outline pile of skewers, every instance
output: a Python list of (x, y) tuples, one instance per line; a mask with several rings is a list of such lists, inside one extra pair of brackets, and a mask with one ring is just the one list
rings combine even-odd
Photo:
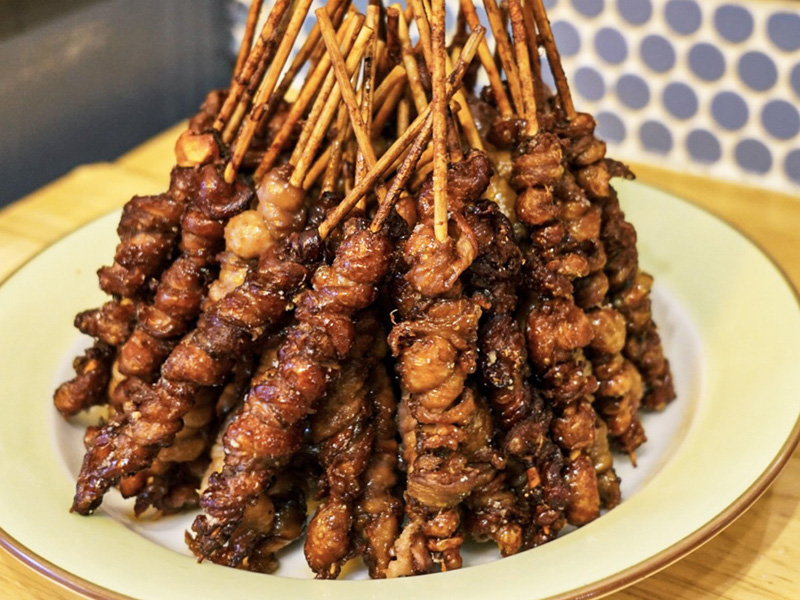
[[(508, 0), (505, 14), (493, 0), (483, 0), (497, 47), (491, 52), (471, 0), (461, 0), (457, 34), (446, 45), (444, 0), (411, 0), (408, 8), (371, 3), (361, 15), (345, 0), (331, 0), (315, 13), (316, 25), (286, 67), (312, 0), (276, 0), (256, 37), (261, 0), (254, 0), (230, 89), (212, 92), (178, 141), (169, 190), (157, 196), (134, 197), (123, 208), (114, 263), (97, 272), (109, 302), (76, 316), (76, 326), (95, 343), (74, 361), (76, 376), (55, 391), (55, 406), (66, 417), (91, 409), (104, 415), (85, 435), (86, 452), (71, 510), (86, 516), (98, 508), (110, 487), (135, 500), (136, 514), (202, 508), (185, 539), (198, 558), (264, 573), (276, 569), (278, 551), (305, 533), (305, 557), (318, 578), (336, 578), (345, 562), (360, 555), (375, 579), (459, 568), (464, 538), (495, 542), (504, 557), (552, 540), (567, 524), (582, 526), (621, 501), (611, 450), (617, 449), (631, 457), (645, 440), (638, 409), (663, 409), (674, 397), (670, 373), (650, 311), (651, 277), (639, 269), (634, 228), (625, 220), (609, 178), (632, 176), (625, 166), (605, 157), (605, 144), (594, 136), (594, 119), (573, 106), (542, 0)], [(540, 46), (554, 72), (555, 94), (541, 83)], [(482, 90), (474, 83), (481, 73), (490, 83)]]

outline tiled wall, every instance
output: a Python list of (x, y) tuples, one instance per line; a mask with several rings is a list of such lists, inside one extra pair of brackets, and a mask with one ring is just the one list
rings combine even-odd
[(549, 13), (578, 107), (596, 114), (600, 133), (609, 143), (611, 153), (622, 159), (665, 165), (675, 169), (716, 176), (795, 193), (800, 189), (800, 2), (704, 0), (548, 0)]
[[(609, 144), (610, 154), (620, 159), (665, 166), (680, 172), (703, 174), (800, 194), (800, 2), (794, 0), (545, 0), (577, 107), (598, 117), (599, 133)], [(248, 0), (238, 0), (233, 4), (238, 36), (245, 19)], [(450, 33), (454, 27), (458, 0), (448, 0)], [(475, 3), (482, 21), (487, 22), (481, 1)], [(314, 2), (312, 10), (322, 3)]]

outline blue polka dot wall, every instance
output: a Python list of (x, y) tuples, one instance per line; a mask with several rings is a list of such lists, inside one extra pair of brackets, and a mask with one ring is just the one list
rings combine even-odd
[(800, 189), (800, 2), (709, 0), (553, 0), (549, 14), (557, 40), (568, 30), (569, 45), (581, 48), (562, 57), (577, 108), (597, 116), (599, 135), (607, 141), (610, 154), (620, 159), (666, 167), (679, 172), (702, 174), (795, 193)]
[[(670, 168), (678, 172), (701, 174), (794, 193), (800, 192), (800, 0), (544, 0), (578, 110), (594, 113), (598, 123), (598, 134), (608, 142), (610, 154), (616, 158)], [(237, 0), (230, 5), (234, 25), (232, 49), (237, 49), (250, 0)], [(448, 36), (454, 33), (459, 0), (448, 0)], [(478, 16), (486, 23), (482, 1), (474, 0)], [(545, 81), (552, 86), (552, 79), (543, 56)], [(364, 11), (368, 0), (353, 0), (356, 7)], [(314, 0), (310, 13), (323, 4), (323, 0)], [(313, 17), (306, 20), (306, 34), (313, 25)], [(416, 40), (416, 31), (412, 26), (411, 37)], [(486, 39), (494, 46), (490, 31)]]

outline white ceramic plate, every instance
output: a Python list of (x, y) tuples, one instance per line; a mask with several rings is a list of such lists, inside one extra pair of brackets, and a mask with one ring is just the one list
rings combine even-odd
[[(654, 299), (656, 315), (677, 383), (679, 398), (664, 414), (648, 415), (645, 424), (650, 440), (639, 454), (640, 466), (633, 470), (621, 456), (616, 460), (623, 479), (624, 503), (598, 520), (551, 543), (510, 558), (496, 561), (493, 551), (470, 550), (467, 561), (476, 565), (454, 572), (390, 581), (310, 581), (297, 544), (274, 577), (196, 563), (180, 543), (191, 517), (139, 522), (131, 518), (129, 505), (109, 494), (102, 512), (88, 519), (68, 513), (80, 458), (80, 428), (63, 422), (51, 405), (53, 387), (67, 376), (69, 361), (82, 341), (71, 326), (74, 313), (102, 302), (93, 271), (114, 253), (116, 212), (69, 235), (30, 261), (0, 287), (0, 512), (0, 543), (42, 572), (72, 588), (95, 597), (188, 600), (240, 597), (267, 598), (306, 597), (355, 600), (379, 596), (484, 599), (501, 595), (508, 599), (587, 598), (619, 589), (671, 563), (714, 535), (755, 501), (781, 469), (800, 437), (800, 311), (793, 291), (776, 267), (754, 246), (734, 230), (688, 203), (637, 183), (618, 183), (625, 211), (639, 232), (640, 263), (657, 278)], [(348, 575), (358, 580), (358, 569)]]

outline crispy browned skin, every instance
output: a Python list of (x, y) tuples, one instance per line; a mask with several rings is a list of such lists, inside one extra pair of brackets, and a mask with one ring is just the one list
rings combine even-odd
[(416, 318), (405, 321), (394, 328), (389, 338), (393, 351), (398, 358), (398, 370), (404, 390), (403, 402), (409, 425), (401, 425), (407, 474), (406, 512), (432, 557), (419, 567), (429, 571), (432, 567), (431, 560), (441, 561), (445, 570), (461, 566), (460, 546), (463, 541), (459, 504), (477, 488), (494, 478), (497, 462), (491, 448), (492, 426), (488, 409), (474, 389), (465, 385), (468, 375), (475, 371), (478, 322), (481, 314), (480, 306), (468, 299), (438, 300)]
[[(122, 382), (126, 390), (137, 390), (135, 398), (147, 394), (140, 383), (156, 380), (162, 363), (198, 315), (208, 280), (213, 276), (214, 258), (219, 249), (225, 219), (249, 204), (253, 195), (253, 191), (239, 181), (230, 186), (222, 181), (219, 166), (207, 165), (192, 172), (197, 179), (181, 223), (180, 255), (162, 274), (152, 302), (141, 301), (138, 306), (135, 330), (118, 349), (116, 369), (122, 374), (141, 381)], [(199, 431), (207, 433), (213, 418), (212, 398), (215, 394), (209, 390), (201, 390), (195, 399), (195, 407), (185, 415), (183, 431), (179, 432), (177, 442), (162, 451), (164, 459), (157, 459), (151, 468), (121, 482), (121, 490), (125, 496), (140, 494), (135, 510), (139, 513), (151, 505), (158, 505), (170, 513), (196, 500), (195, 487), (205, 463), (203, 454), (209, 442), (206, 437), (197, 435)], [(115, 402), (116, 406), (132, 414), (138, 410), (135, 406)], [(210, 219), (206, 213), (216, 214)]]
[[(136, 324), (136, 310), (150, 303), (155, 279), (171, 260), (180, 234), (182, 246), (191, 246), (194, 233), (192, 216), (184, 214), (190, 199), (198, 190), (199, 165), (195, 167), (175, 167), (172, 172), (169, 190), (164, 194), (152, 197), (135, 197), (126, 204), (118, 227), (120, 242), (116, 248), (114, 265), (99, 270), (98, 275), (102, 289), (115, 297), (98, 308), (81, 312), (76, 316), (75, 325), (80, 331), (112, 347), (122, 346), (130, 337)], [(209, 127), (226, 92), (216, 91), (209, 93), (200, 111), (191, 121), (187, 134), (196, 134)], [(99, 392), (81, 397), (76, 395), (81, 386), (77, 382), (80, 376), (65, 385), (70, 389), (72, 414), (108, 400), (100, 397)], [(168, 353), (167, 347), (155, 336), (131, 344), (140, 348), (143, 356)], [(203, 164), (219, 158), (220, 152), (217, 140), (212, 136), (201, 144), (211, 150), (204, 154)], [(187, 283), (185, 275), (182, 271), (183, 277), (168, 273), (163, 278), (171, 281), (171, 291), (179, 295)], [(126, 361), (119, 354), (114, 362), (114, 374), (120, 375), (119, 365)], [(163, 293), (170, 291), (159, 289), (155, 301), (164, 302)]]
[(220, 267), (219, 276), (209, 289), (205, 302), (213, 302), (218, 300), (242, 283), (252, 265), (252, 261), (262, 254), (271, 245), (282, 242), (292, 233), (302, 230), (306, 220), (306, 210), (304, 204), (304, 191), (289, 184), (292, 167), (287, 164), (270, 170), (259, 183), (256, 192), (258, 199), (257, 209), (246, 210), (231, 218), (225, 226), (225, 251), (218, 256)]
[(420, 219), (404, 246), (404, 257), (407, 267), (405, 279), (421, 295), (431, 297), (441, 295), (453, 288), (461, 274), (474, 260), (477, 250), (477, 241), (463, 214), (464, 205), (478, 198), (485, 189), (491, 173), (491, 165), (483, 153), (473, 151), (462, 161), (451, 166), (448, 175), (449, 237), (443, 242), (439, 242), (433, 233), (433, 187), (431, 178), (422, 186), (417, 197), (417, 212)]
[[(152, 506), (166, 514), (177, 512), (183, 508), (196, 506), (198, 496), (197, 489), (209, 459), (207, 452), (214, 435), (213, 426), (216, 422), (214, 408), (219, 391), (211, 388), (201, 388), (196, 394), (194, 407), (183, 417), (183, 427), (177, 434), (172, 444), (161, 449), (149, 467), (119, 481), (119, 488), (124, 498), (136, 496), (134, 508), (135, 514), (139, 515)], [(139, 388), (147, 386), (139, 378), (128, 378), (122, 385), (128, 388), (127, 392), (135, 398), (142, 394)]]
[(641, 373), (645, 387), (642, 403), (648, 408), (661, 410), (676, 397), (669, 363), (663, 353), (660, 337), (652, 317), (650, 302), (650, 291), (653, 281), (651, 276), (638, 268), (638, 255), (635, 244), (636, 238), (631, 225), (625, 221), (616, 194), (612, 191), (603, 208), (604, 219), (603, 238), (609, 250), (609, 261), (606, 270), (609, 281), (609, 297), (613, 306), (626, 318), (627, 336), (624, 355), (634, 363)]
[[(638, 416), (639, 404), (660, 409), (674, 396), (671, 377), (650, 312), (651, 277), (639, 270), (635, 231), (625, 220), (608, 180), (629, 174), (625, 166), (608, 159), (588, 114), (566, 121), (557, 98), (542, 99), (538, 134), (525, 140), (525, 121), (518, 116), (500, 119), (491, 104), (469, 96), (481, 135), (496, 146), (497, 174), (487, 191), (492, 167), (483, 152), (471, 151), (448, 172), (448, 238), (442, 243), (434, 235), (432, 181), (424, 182), (415, 197), (404, 191), (382, 233), (371, 233), (367, 220), (354, 217), (323, 243), (312, 228), (293, 236), (302, 226), (317, 225), (340, 198), (332, 191), (310, 201), (303, 190), (288, 186), (291, 165), (278, 166), (260, 180), (256, 208), (248, 177), (291, 105), (273, 96), (233, 187), (224, 182), (221, 169), (229, 152), (212, 126), (226, 93), (213, 92), (178, 140), (171, 189), (161, 196), (132, 199), (123, 216), (114, 264), (99, 271), (102, 289), (113, 290), (111, 302), (77, 316), (75, 324), (97, 342), (74, 362), (76, 377), (59, 388), (54, 401), (66, 416), (108, 400), (111, 421), (86, 430), (86, 451), (72, 510), (86, 515), (97, 509), (107, 488), (118, 483), (124, 497), (136, 496), (135, 513), (153, 509), (165, 514), (200, 505), (203, 510), (185, 539), (198, 559), (268, 574), (278, 567), (278, 552), (306, 529), (306, 498), (313, 489), (321, 503), (309, 520), (304, 555), (318, 578), (336, 578), (347, 560), (362, 554), (372, 578), (404, 576), (460, 568), (464, 536), (495, 542), (504, 556), (550, 541), (568, 524), (583, 526), (620, 502), (620, 482), (614, 470), (611, 447), (634, 453), (645, 438)], [(388, 10), (382, 70), (402, 60), (395, 10)], [(354, 186), (357, 142), (348, 140), (337, 190)], [(201, 497), (199, 489), (214, 440), (223, 444), (226, 456)], [(450, 161), (462, 157), (457, 130), (447, 131)], [(415, 52), (424, 88), (431, 89), (431, 77), (419, 48)], [(394, 362), (384, 357), (388, 320)], [(406, 116), (387, 120), (386, 131), (393, 131)], [(380, 298), (386, 314), (367, 307)]]
[[(595, 409), (605, 420), (611, 436), (617, 441), (619, 446), (633, 457), (634, 449), (646, 439), (638, 415), (642, 394), (641, 378), (636, 367), (620, 354), (625, 344), (626, 336), (625, 320), (622, 315), (612, 307), (608, 295), (608, 279), (604, 271), (608, 256), (601, 229), (602, 211), (597, 202), (593, 202), (569, 171), (559, 184), (556, 194), (560, 197), (585, 206), (588, 201), (593, 204), (584, 217), (582, 227), (578, 228), (584, 235), (584, 241), (591, 244), (592, 254), (598, 259), (587, 261), (588, 271), (573, 281), (576, 303), (586, 314), (590, 321), (592, 329), (592, 339), (585, 351), (587, 357), (591, 362), (594, 375), (598, 382), (594, 405)], [(606, 146), (594, 138), (585, 136), (577, 139), (574, 145), (567, 147), (566, 157), (576, 163), (579, 171), (585, 160), (601, 160)], [(576, 128), (580, 125), (580, 119), (575, 119), (579, 122), (572, 125)]]
[[(279, 364), (274, 373), (253, 385), (243, 408), (228, 428), (225, 437), (226, 459), (224, 469), (212, 477), (201, 503), (207, 514), (199, 516), (193, 525), (197, 556), (217, 561), (224, 553), (232, 531), (238, 524), (249, 501), (261, 493), (275, 471), (292, 457), (301, 446), (304, 421), (339, 373), (340, 362), (347, 357), (353, 345), (355, 330), (353, 315), (373, 303), (377, 295), (377, 286), (388, 270), (391, 247), (386, 233), (371, 233), (365, 220), (352, 219), (345, 225), (344, 238), (338, 247), (332, 265), (318, 268), (312, 279), (313, 289), (306, 291), (297, 299), (296, 324), (289, 329), (278, 354)], [(237, 559), (248, 553), (244, 548)]]
[(392, 558), (392, 549), (398, 537), (403, 517), (403, 504), (397, 488), (398, 480), (398, 451), (396, 417), (397, 403), (390, 379), (385, 367), (379, 363), (372, 372), (368, 381), (372, 411), (372, 420), (376, 436), (374, 449), (365, 473), (363, 492), (355, 506), (355, 519), (356, 545), (366, 564), (371, 578), (385, 578)]
[(207, 164), (198, 171), (195, 189), (181, 223), (181, 240), (178, 247), (180, 255), (165, 271), (161, 277), (152, 302), (140, 306), (137, 312), (137, 325), (130, 337), (120, 348), (119, 369), (123, 374), (151, 380), (157, 377), (160, 366), (198, 316), (207, 286), (216, 275), (216, 255), (222, 248), (224, 227), (227, 220), (248, 206), (254, 197), (253, 190), (239, 180), (230, 186), (223, 181), (220, 167)]
[(93, 346), (86, 350), (82, 355), (75, 358), (73, 364), (76, 375), (73, 379), (59, 386), (54, 395), (54, 405), (64, 417), (69, 417), (92, 406), (106, 402), (111, 366), (114, 356), (114, 352), (112, 348), (103, 342), (96, 342)]
[(592, 339), (593, 331), (588, 317), (575, 302), (572, 282), (604, 265), (605, 256), (599, 243), (600, 213), (588, 200), (568, 185), (569, 173), (564, 171), (562, 147), (557, 137), (549, 133), (540, 133), (522, 144), (519, 156), (515, 159), (512, 183), (519, 192), (516, 216), (530, 228), (530, 245), (527, 252), (527, 282), (529, 293), (525, 327), (530, 363), (541, 392), (555, 413), (550, 428), (554, 440), (565, 454), (566, 464), (563, 473), (569, 492), (565, 509), (567, 522), (582, 526), (600, 515), (600, 502), (595, 471), (586, 451), (594, 442), (596, 416), (591, 402), (598, 384), (584, 350)]
[[(480, 298), (486, 307), (479, 332), (480, 374), (495, 420), (507, 429), (520, 418), (525, 416), (530, 399), (530, 391), (526, 379), (528, 372), (525, 354), (515, 352), (515, 341), (519, 341), (524, 349), (524, 340), (513, 317), (517, 306), (517, 284), (522, 263), (522, 254), (514, 240), (510, 221), (503, 215), (496, 204), (482, 199), (466, 208), (465, 216), (478, 242), (477, 256), (465, 274), (466, 292)], [(524, 545), (522, 516), (515, 492), (512, 488), (506, 470), (501, 469), (492, 481), (475, 489), (466, 501), (467, 515), (465, 520), (467, 531), (477, 540), (494, 539), (504, 557), (515, 553)]]
[[(522, 265), (522, 252), (514, 240), (511, 222), (501, 214), (498, 206), (481, 201), (467, 212), (479, 242), (479, 256), (467, 272), (470, 291), (483, 297), (489, 305), (479, 331), (480, 367), (481, 378), (493, 410), (495, 421), (503, 432), (502, 447), (512, 465), (483, 490), (476, 490), (467, 502), (471, 510), (468, 526), (475, 537), (493, 537), (504, 555), (513, 554), (521, 548), (540, 544), (553, 538), (565, 523), (563, 513), (566, 501), (566, 485), (562, 474), (564, 463), (558, 447), (551, 441), (549, 430), (553, 415), (531, 385), (525, 340), (515, 315), (518, 303), (517, 286)], [(521, 470), (524, 476), (514, 476), (514, 470)]]
[(310, 521), (304, 549), (307, 562), (319, 579), (336, 579), (342, 566), (356, 551), (352, 531), (354, 523), (355, 500), (362, 494), (364, 473), (372, 454), (376, 432), (371, 416), (372, 409), (367, 380), (377, 361), (386, 355), (385, 333), (375, 311), (356, 316), (356, 336), (350, 358), (342, 367), (341, 373), (310, 420), (310, 440), (316, 447), (323, 474), (321, 485), (322, 502)]
[(594, 335), (588, 351), (599, 385), (596, 395), (595, 406), (608, 427), (608, 432), (623, 451), (632, 455), (636, 448), (645, 441), (644, 431), (638, 416), (638, 412), (643, 394), (642, 378), (634, 363), (624, 357), (622, 353), (625, 346), (625, 318), (611, 306), (606, 305), (593, 308), (587, 312), (592, 324)]
[(567, 158), (575, 175), (574, 179), (564, 178), (574, 194), (583, 192), (601, 214), (600, 242), (607, 257), (606, 264), (593, 270), (576, 283), (576, 297), (581, 306), (589, 310), (594, 329), (605, 328), (605, 332), (596, 331), (595, 339), (589, 352), (600, 386), (597, 393), (596, 407), (605, 420), (610, 434), (618, 447), (635, 459), (635, 449), (647, 439), (637, 413), (642, 403), (651, 408), (663, 408), (674, 396), (670, 372), (650, 313), (649, 294), (651, 277), (639, 271), (635, 229), (625, 221), (609, 181), (613, 175), (632, 176), (623, 165), (605, 158), (605, 144), (594, 136), (595, 123), (590, 115), (580, 114), (572, 122), (557, 129), (565, 144)]
[[(263, 573), (270, 573), (276, 570), (279, 564), (276, 554), (283, 548), (301, 536), (305, 530), (308, 481), (310, 476), (308, 459), (300, 458), (279, 471), (270, 485), (247, 506), (240, 524), (232, 531), (229, 545), (218, 553), (219, 563), (234, 566), (240, 569)], [(186, 543), (193, 551), (197, 542), (187, 531)]]
[(257, 269), (251, 272), (244, 284), (213, 305), (203, 314), (194, 330), (182, 339), (165, 362), (159, 382), (152, 386), (141, 386), (131, 412), (110, 422), (104, 427), (87, 452), (76, 488), (73, 511), (88, 514), (98, 507), (106, 490), (121, 477), (133, 474), (149, 467), (161, 447), (169, 445), (182, 426), (182, 418), (194, 405), (194, 399), (200, 387), (222, 384), (236, 361), (262, 334), (282, 318), (289, 302), (308, 277), (310, 267), (320, 254), (320, 242), (314, 231), (292, 237), (288, 246), (274, 246), (262, 256)]
[[(646, 440), (638, 415), (642, 397), (642, 381), (637, 367), (621, 354), (626, 342), (626, 326), (624, 317), (615, 309), (609, 296), (608, 265), (620, 258), (613, 248), (607, 248), (608, 237), (602, 234), (608, 226), (608, 220), (602, 209), (603, 199), (613, 192), (608, 183), (611, 175), (605, 156), (605, 143), (593, 137), (594, 121), (588, 114), (579, 114), (571, 123), (563, 125), (560, 132), (565, 143), (565, 158), (570, 165), (572, 173), (563, 179), (560, 185), (561, 194), (573, 198), (584, 197), (593, 204), (593, 212), (600, 214), (601, 226), (594, 219), (591, 224), (592, 240), (606, 258), (605, 264), (593, 264), (588, 273), (575, 281), (576, 301), (590, 319), (594, 335), (586, 351), (599, 384), (596, 394), (595, 408), (605, 421), (608, 431), (619, 447), (633, 458), (635, 449)], [(624, 235), (636, 233), (630, 228)]]
[(135, 310), (135, 302), (129, 299), (125, 298), (118, 301), (112, 299), (98, 308), (84, 311), (75, 316), (74, 326), (81, 332), (114, 347), (122, 345), (130, 335), (134, 324)]
[(602, 508), (608, 510), (618, 505), (621, 500), (620, 480), (613, 467), (613, 458), (610, 448), (608, 430), (602, 419), (597, 418), (595, 425), (595, 442), (589, 449), (589, 456), (592, 461), (597, 478), (597, 484)]
[[(402, 321), (393, 328), (389, 338), (403, 389), (401, 421), (407, 477), (406, 512), (410, 520), (394, 551), (398, 560), (389, 567), (389, 576), (407, 575), (430, 571), (434, 561), (441, 562), (442, 568), (448, 570), (461, 567), (460, 547), (463, 539), (459, 504), (479, 486), (486, 484), (494, 478), (499, 459), (491, 448), (492, 424), (488, 408), (473, 386), (466, 386), (467, 378), (476, 369), (478, 325), (482, 311), (480, 303), (464, 296), (459, 276), (473, 262), (478, 242), (463, 215), (464, 207), (477, 199), (488, 183), (491, 168), (484, 153), (473, 151), (463, 161), (449, 167), (447, 188), (451, 222), (456, 225), (453, 237), (442, 245), (429, 233), (433, 216), (430, 180), (421, 190), (417, 201), (420, 220), (404, 249), (408, 270), (405, 277), (412, 290), (397, 303)], [(448, 297), (435, 297), (446, 292)]]
[[(192, 170), (175, 168), (173, 172), (169, 192), (158, 196), (134, 197), (124, 207), (118, 230), (120, 241), (117, 247), (114, 264), (110, 267), (103, 267), (98, 272), (101, 288), (116, 297), (99, 308), (81, 312), (76, 316), (75, 326), (82, 332), (96, 338), (108, 349), (126, 342), (133, 328), (135, 306), (140, 296), (146, 293), (146, 284), (162, 270), (176, 244), (180, 221), (191, 186)], [(76, 377), (59, 387), (53, 400), (64, 416), (70, 416), (97, 404), (104, 404), (107, 400), (105, 386), (110, 380), (112, 359), (96, 362), (97, 352), (87, 353), (75, 360)], [(89, 364), (92, 372), (91, 386), (87, 377)], [(101, 378), (100, 368), (106, 370)]]
[(176, 435), (172, 444), (160, 450), (151, 467), (132, 476), (121, 480), (119, 486), (123, 497), (136, 497), (134, 511), (138, 516), (151, 507), (166, 515), (198, 506), (200, 483), (210, 462), (210, 451), (227, 414), (239, 404), (247, 390), (252, 372), (252, 357), (244, 356), (235, 366), (228, 382), (221, 388), (200, 388), (195, 405), (183, 418), (183, 427)]
[[(609, 183), (612, 176), (633, 177), (629, 170), (622, 164), (605, 157), (606, 144), (594, 136), (595, 121), (590, 115), (581, 113), (573, 122), (560, 127), (559, 135), (568, 141), (568, 158), (574, 169), (577, 183), (602, 210), (602, 228), (601, 237), (609, 259), (604, 269), (609, 281), (609, 303), (625, 317), (628, 333), (624, 354), (640, 372), (645, 386), (642, 404), (648, 408), (660, 410), (676, 397), (668, 362), (664, 357), (660, 339), (650, 311), (649, 293), (653, 278), (639, 269), (635, 229), (625, 219), (618, 202), (616, 193)], [(634, 448), (645, 439), (640, 425), (633, 423), (629, 431), (619, 439), (624, 448)]]
[[(266, 491), (264, 495), (270, 498), (275, 508), (272, 528), (268, 535), (261, 535), (257, 546), (242, 563), (242, 567), (256, 572), (271, 573), (278, 567), (277, 553), (302, 535), (305, 530), (307, 515), (307, 509), (305, 476), (301, 468), (290, 466), (280, 475)], [(242, 548), (250, 547), (250, 543), (243, 543)]]
[(181, 219), (188, 198), (194, 191), (195, 169), (176, 167), (172, 173), (169, 192), (155, 196), (135, 196), (125, 205), (117, 230), (120, 240), (116, 249), (114, 262), (111, 266), (101, 268), (98, 272), (101, 289), (111, 295), (122, 297), (133, 297), (140, 293), (150, 277), (157, 275), (168, 258), (177, 241)]

